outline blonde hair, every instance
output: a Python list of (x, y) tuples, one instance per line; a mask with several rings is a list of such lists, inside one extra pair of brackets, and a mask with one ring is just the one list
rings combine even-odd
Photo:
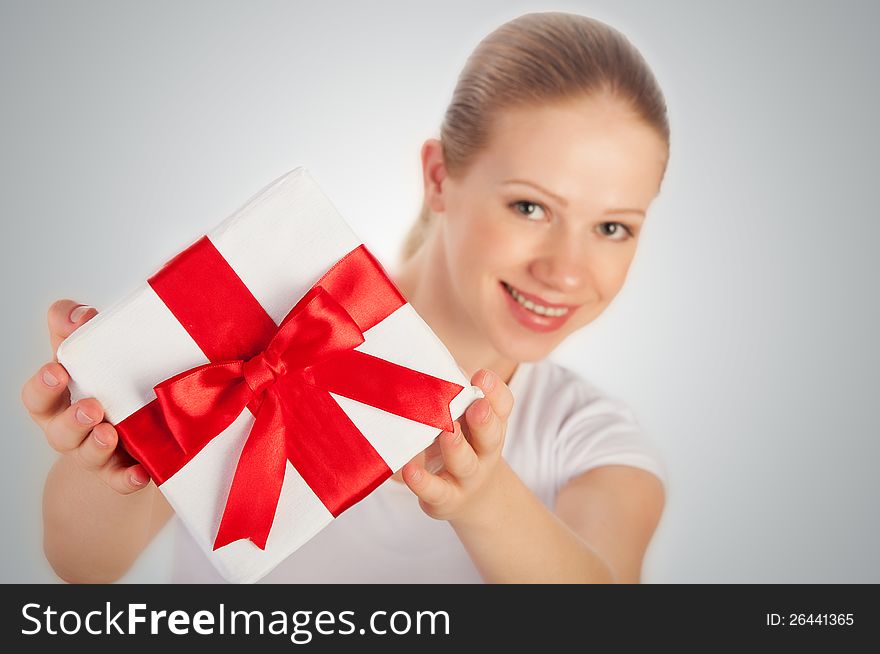
[[(458, 80), (441, 124), (440, 138), (446, 171), (452, 178), (459, 178), (480, 150), (488, 145), (493, 116), (501, 110), (566, 101), (592, 94), (605, 93), (624, 102), (638, 117), (657, 131), (669, 150), (669, 129), (665, 100), (653, 73), (639, 52), (622, 33), (602, 22), (585, 16), (563, 12), (538, 12), (525, 14), (503, 24), (483, 39), (468, 58)], [(400, 254), (401, 261), (409, 260), (425, 240), (432, 222), (432, 212), (424, 202), (419, 216), (407, 233)]]

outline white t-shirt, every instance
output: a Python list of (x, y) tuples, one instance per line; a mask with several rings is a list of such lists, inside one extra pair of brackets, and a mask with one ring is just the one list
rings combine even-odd
[[(655, 443), (641, 429), (631, 410), (620, 400), (613, 398), (565, 367), (548, 360), (520, 363), (508, 384), (515, 398), (502, 453), (509, 465), (545, 505), (552, 510), (558, 490), (573, 476), (594, 467), (609, 464), (630, 465), (649, 470), (667, 486), (666, 465)], [(263, 578), (262, 583), (324, 583), (345, 582), (408, 583), (480, 583), (480, 576), (448, 522), (430, 518), (420, 510), (416, 496), (402, 483), (390, 478), (367, 497), (347, 510)], [(223, 581), (178, 518), (174, 518), (175, 538), (172, 581), (180, 583)]]

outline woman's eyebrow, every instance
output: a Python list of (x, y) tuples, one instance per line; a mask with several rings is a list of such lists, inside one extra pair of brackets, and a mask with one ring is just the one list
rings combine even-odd
[(568, 203), (565, 199), (558, 195), (549, 191), (536, 183), (525, 180), (517, 179), (513, 179), (509, 180), (505, 180), (502, 184), (522, 184), (534, 187), (535, 188), (552, 198), (562, 206), (567, 208)]
[(608, 210), (603, 214), (605, 215), (630, 214), (636, 214), (644, 218), (646, 213), (640, 209), (631, 209), (622, 208), (618, 209), (612, 209)]
[[(568, 207), (568, 202), (560, 196), (548, 190), (536, 183), (527, 180), (517, 179), (506, 180), (501, 184), (522, 184), (534, 187), (548, 196), (552, 198), (563, 207)], [(626, 214), (637, 214), (644, 217), (645, 213), (642, 209), (632, 208), (618, 208), (605, 211), (605, 215)]]

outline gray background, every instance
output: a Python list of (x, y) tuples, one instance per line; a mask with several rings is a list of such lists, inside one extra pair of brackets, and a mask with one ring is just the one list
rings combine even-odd
[[(662, 194), (652, 207), (628, 282), (608, 311), (554, 353), (554, 357), (628, 402), (665, 454), (672, 479), (666, 511), (646, 559), (645, 582), (880, 582), (880, 528), (878, 524), (878, 312), (878, 77), (877, 4), (868, 2), (693, 2), (29, 2), (0, 4), (0, 195), (2, 202), (2, 273), (7, 310), (2, 324), (4, 464), (0, 479), (0, 581), (56, 581), (41, 552), (40, 501), (42, 482), (54, 455), (19, 403), (20, 384), (49, 357), (44, 311), (59, 296), (106, 306), (139, 284), (170, 255), (224, 218), (268, 180), (304, 164), (370, 248), (393, 269), (398, 246), (422, 199), (418, 147), (436, 131), (464, 59), (485, 33), (526, 11), (561, 10), (589, 14), (624, 31), (650, 62), (667, 96), (673, 136), (671, 163)], [(135, 583), (168, 579), (171, 531), (165, 530), (124, 579)]]

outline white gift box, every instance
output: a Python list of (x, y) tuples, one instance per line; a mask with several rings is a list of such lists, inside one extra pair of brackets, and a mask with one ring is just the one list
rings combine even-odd
[[(363, 244), (303, 167), (299, 167), (268, 184), (205, 236), (276, 325), (335, 263)], [(129, 295), (101, 312), (63, 342), (56, 354), (71, 376), (71, 401), (92, 396), (102, 404), (107, 422), (117, 425), (157, 399), (153, 387), (177, 374), (212, 361), (148, 282)], [(257, 581), (334, 519), (332, 514), (292, 464), (286, 460), (283, 484), (265, 550), (247, 538), (213, 549), (240, 454), (254, 423), (254, 415), (246, 410), (158, 487), (224, 578), (241, 584)], [(405, 299), (403, 304), (363, 333), (363, 343), (353, 349), (464, 387), (448, 405), (451, 419), (459, 419), (471, 402), (484, 396), (478, 387), (473, 387), (442, 342)], [(393, 472), (434, 441), (439, 429), (334, 393), (330, 395)]]

